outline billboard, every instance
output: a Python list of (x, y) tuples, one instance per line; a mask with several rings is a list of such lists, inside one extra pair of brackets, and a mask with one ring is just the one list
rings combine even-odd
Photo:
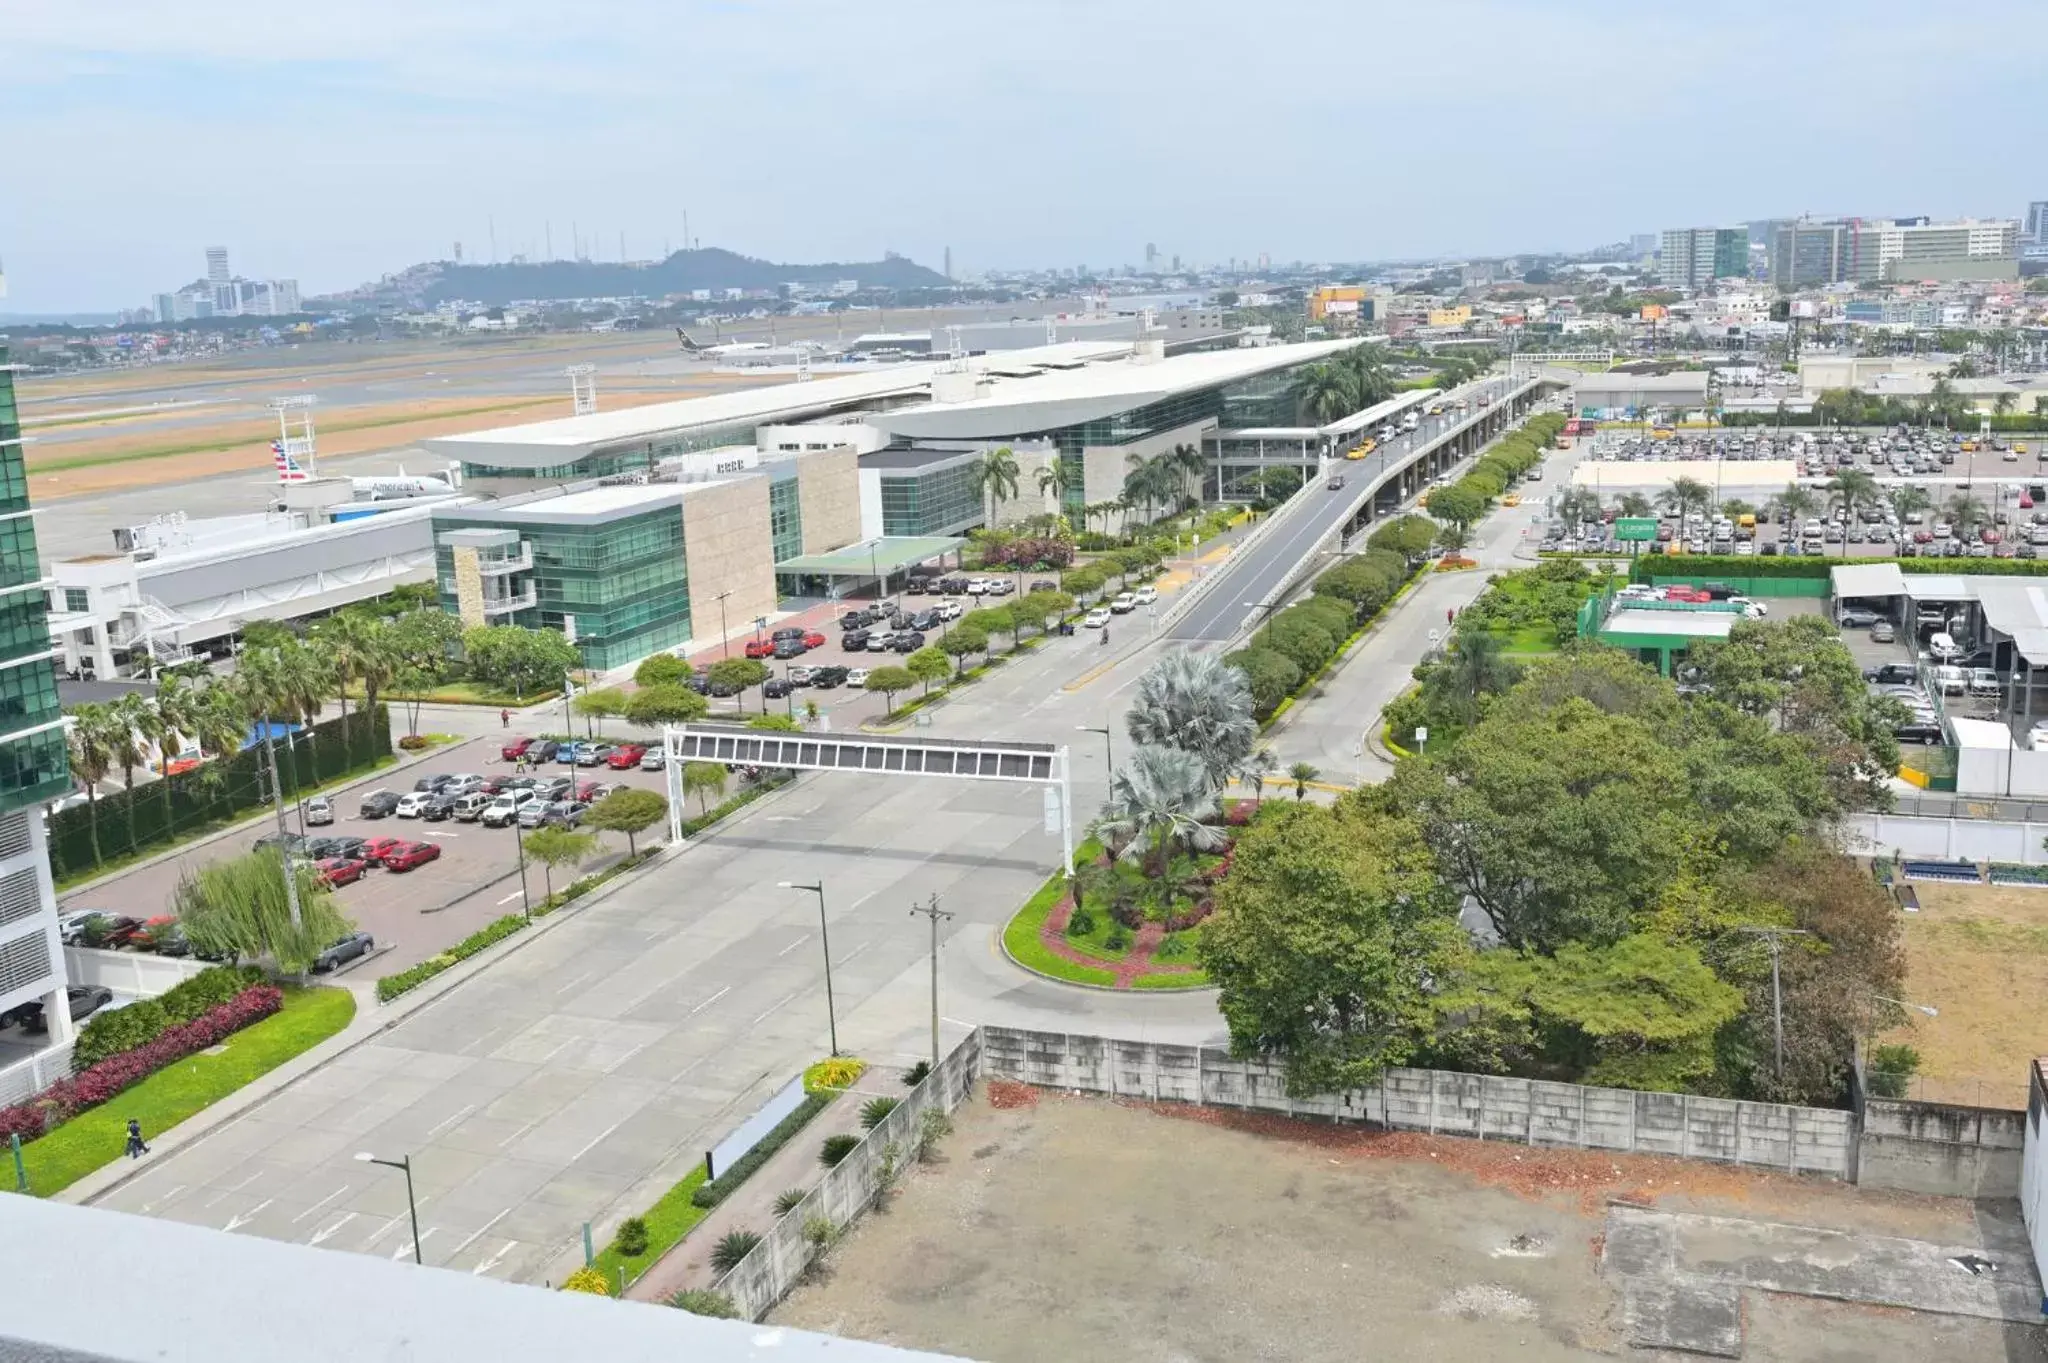
[(1615, 538), (1622, 542), (1646, 542), (1655, 540), (1659, 523), (1655, 517), (1620, 517), (1613, 522)]

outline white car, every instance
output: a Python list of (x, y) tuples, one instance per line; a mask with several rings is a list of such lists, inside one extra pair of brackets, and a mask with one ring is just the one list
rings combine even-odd
[(849, 670), (845, 682), (846, 687), (858, 689), (865, 687), (870, 675), (870, 669), (857, 667)]
[(2048, 721), (2042, 721), (2035, 724), (2030, 730), (2024, 742), (2028, 751), (2048, 751)]
[(966, 583), (966, 594), (980, 596), (987, 594), (990, 585), (988, 579), (981, 577), (973, 577)]
[(1944, 661), (1961, 656), (1962, 651), (1951, 634), (1944, 632), (1936, 632), (1929, 641), (1929, 651), (1936, 658)]
[(1147, 584), (1139, 587), (1131, 594), (1138, 605), (1147, 605), (1155, 603), (1158, 599), (1158, 592), (1154, 586)]
[(948, 598), (941, 601), (933, 608), (941, 620), (950, 621), (959, 619), (964, 613), (964, 607), (956, 600)]
[(488, 827), (507, 827), (513, 822), (522, 808), (536, 798), (535, 792), (528, 788), (517, 788), (502, 792), (485, 808), (478, 821)]
[(1111, 601), (1109, 609), (1115, 614), (1124, 614), (1135, 610), (1137, 602), (1134, 596), (1127, 591), (1119, 594)]
[(1089, 611), (1083, 618), (1084, 627), (1094, 629), (1106, 627), (1110, 622), (1112, 617), (1110, 609), (1098, 607)]
[(1768, 615), (1768, 608), (1762, 603), (1743, 596), (1728, 597), (1726, 604), (1739, 608), (1748, 619), (1761, 619)]
[(422, 817), (427, 806), (435, 797), (435, 793), (415, 791), (407, 794), (400, 799), (395, 810), (397, 817), (407, 819)]

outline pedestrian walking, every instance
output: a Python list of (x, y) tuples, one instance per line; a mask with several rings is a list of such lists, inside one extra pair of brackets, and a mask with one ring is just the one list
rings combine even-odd
[(132, 1118), (127, 1121), (127, 1132), (125, 1152), (130, 1159), (137, 1158), (149, 1152), (149, 1148), (144, 1142), (138, 1120)]
[(509, 709), (501, 709), (501, 728), (509, 728)]
[(1455, 608), (1447, 608), (1446, 613), (1446, 620), (1448, 625), (1454, 622), (1455, 616)]

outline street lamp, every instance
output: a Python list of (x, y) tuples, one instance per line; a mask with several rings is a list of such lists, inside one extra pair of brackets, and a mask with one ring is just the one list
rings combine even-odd
[(730, 642), (729, 631), (727, 625), (725, 601), (733, 593), (729, 589), (715, 595), (719, 604), (721, 619), (721, 629), (723, 652), (722, 657), (730, 659)]
[(1076, 730), (1082, 732), (1098, 733), (1103, 736), (1105, 743), (1105, 757), (1106, 773), (1113, 778), (1114, 770), (1112, 744), (1112, 730), (1105, 726), (1097, 726), (1077, 725)]
[(1870, 996), (1879, 1001), (1890, 1003), (1917, 1011), (1930, 1018), (1938, 1018), (1939, 1010), (1934, 1006), (1913, 1003), (1909, 1001), (1878, 995)]
[(523, 848), (523, 838), (518, 819), (519, 810), (515, 809), (510, 823), (515, 835), (515, 846), (520, 884), (523, 914), (527, 922), (531, 922), (531, 909)]
[(814, 892), (818, 898), (819, 917), (825, 969), (825, 983), (828, 1012), (828, 1026), (830, 1038), (830, 1054), (835, 1057), (839, 1054), (836, 1035), (836, 1010), (833, 991), (829, 945), (829, 931), (826, 918), (824, 889), (821, 882), (812, 883), (778, 882), (779, 887)]
[(380, 1165), (401, 1170), (405, 1175), (409, 1213), (413, 1237), (413, 1246), (416, 1265), (423, 1265), (414, 1189), (409, 1156), (403, 1156), (396, 1160), (382, 1159), (368, 1152), (358, 1152), (354, 1157), (356, 1161)]
[(1266, 643), (1270, 645), (1270, 626), (1273, 615), (1281, 603), (1277, 601), (1270, 602), (1246, 601), (1242, 603), (1246, 607), (1264, 612), (1264, 618), (1262, 622), (1267, 631)]

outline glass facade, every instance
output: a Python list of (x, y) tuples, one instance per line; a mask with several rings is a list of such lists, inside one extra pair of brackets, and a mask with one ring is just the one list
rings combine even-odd
[[(53, 662), (46, 657), (6, 667), (6, 663), (48, 652), (47, 601), (43, 591), (23, 590), (0, 597), (0, 812), (43, 803), (65, 794), (71, 786), (64, 729), (57, 726), (8, 740), (5, 736), (61, 720)], [(6, 349), (0, 347), (0, 513), (24, 511), (28, 504), (17, 408)], [(0, 588), (38, 582), (41, 576), (32, 517), (0, 522)]]
[[(491, 617), (491, 623), (563, 630), (568, 616), (574, 618), (577, 643), (588, 668), (607, 669), (689, 640), (691, 628), (681, 508), (672, 505), (594, 525), (542, 525), (464, 516), (459, 523), (466, 528), (501, 527), (516, 532), (533, 551), (531, 576), (537, 600), (533, 608)], [(452, 548), (437, 546), (437, 575), (443, 584), (443, 609), (455, 614), (459, 607), (450, 586), (454, 576)]]
[(756, 443), (757, 422), (747, 422), (713, 427), (665, 436), (639, 445), (596, 451), (578, 463), (544, 468), (503, 467), (465, 462), (462, 467), (465, 477), (562, 481), (609, 476), (651, 470), (665, 459), (702, 450)]
[(793, 464), (786, 472), (778, 467), (771, 482), (769, 498), (773, 557), (777, 563), (802, 555), (803, 538), (799, 486)]
[(983, 522), (985, 512), (984, 499), (976, 484), (976, 460), (969, 459), (958, 463), (917, 470), (886, 471), (880, 479), (884, 537), (914, 537), (952, 535)]

